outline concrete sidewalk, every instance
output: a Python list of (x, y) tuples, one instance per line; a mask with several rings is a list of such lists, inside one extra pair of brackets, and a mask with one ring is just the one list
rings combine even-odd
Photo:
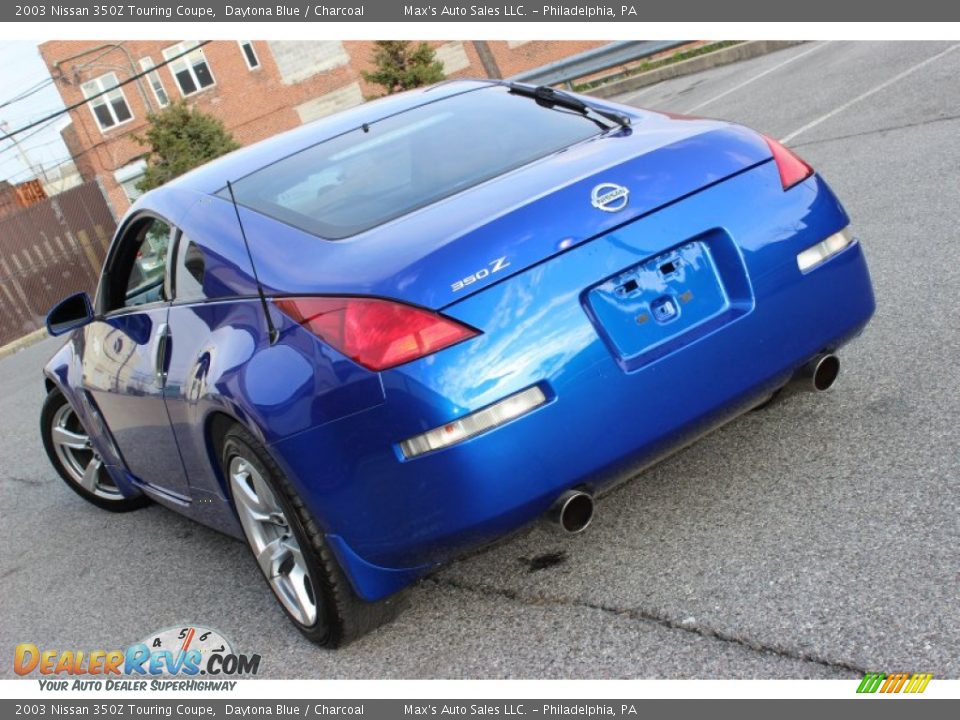
[(8, 356), (34, 344), (49, 336), (48, 335), (46, 328), (41, 328), (30, 333), (18, 339), (0, 347), (0, 359)]

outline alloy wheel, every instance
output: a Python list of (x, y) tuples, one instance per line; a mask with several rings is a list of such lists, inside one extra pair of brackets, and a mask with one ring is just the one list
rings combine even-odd
[(228, 471), (229, 480), (237, 511), (253, 554), (279, 600), (294, 619), (304, 626), (311, 626), (317, 621), (317, 606), (314, 586), (301, 547), (292, 530), (286, 514), (270, 487), (254, 464), (240, 456), (231, 458)]
[(103, 465), (102, 458), (93, 447), (87, 432), (70, 404), (66, 403), (54, 413), (51, 423), (51, 435), (54, 449), (61, 464), (73, 482), (92, 494), (107, 500), (121, 500), (125, 498), (111, 480)]

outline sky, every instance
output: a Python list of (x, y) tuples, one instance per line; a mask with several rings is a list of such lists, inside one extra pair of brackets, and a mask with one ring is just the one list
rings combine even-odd
[[(0, 66), (7, 70), (0, 74), (0, 105), (3, 105), (20, 93), (31, 88), (39, 83), (50, 82), (50, 75), (38, 51), (38, 43), (31, 41), (5, 41), (0, 41)], [(63, 115), (46, 128), (29, 130), (16, 136), (34, 166), (52, 167), (69, 158), (69, 152), (60, 138), (59, 130), (69, 123), (68, 115)], [(0, 108), (0, 122), (9, 123), (9, 130), (19, 128), (54, 111), (63, 109), (64, 105), (55, 86), (51, 83), (24, 100)], [(11, 140), (0, 141), (0, 181), (21, 182), (31, 178), (33, 174), (22, 161)]]

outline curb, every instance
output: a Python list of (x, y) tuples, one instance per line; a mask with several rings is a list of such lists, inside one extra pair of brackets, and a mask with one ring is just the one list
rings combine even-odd
[(22, 349), (32, 345), (48, 337), (47, 328), (41, 328), (1, 347), (0, 348), (0, 359), (4, 358)]
[(670, 79), (697, 73), (716, 67), (757, 57), (800, 44), (807, 41), (749, 41), (740, 44), (718, 50), (707, 54), (664, 66), (592, 89), (585, 94), (601, 98), (606, 98), (632, 91)]

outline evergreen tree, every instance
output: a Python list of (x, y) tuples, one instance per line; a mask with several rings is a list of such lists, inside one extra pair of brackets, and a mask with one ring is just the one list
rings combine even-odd
[(414, 47), (409, 41), (377, 41), (373, 59), (376, 69), (372, 72), (362, 71), (365, 81), (380, 85), (386, 89), (386, 95), (438, 82), (445, 78), (442, 62), (436, 59), (435, 51), (425, 42)]
[(192, 169), (240, 147), (219, 119), (189, 107), (184, 102), (177, 102), (158, 112), (148, 114), (149, 128), (144, 136), (135, 136), (136, 141), (150, 149), (146, 157), (147, 167), (144, 175), (136, 185), (137, 189), (144, 192), (159, 186)]

